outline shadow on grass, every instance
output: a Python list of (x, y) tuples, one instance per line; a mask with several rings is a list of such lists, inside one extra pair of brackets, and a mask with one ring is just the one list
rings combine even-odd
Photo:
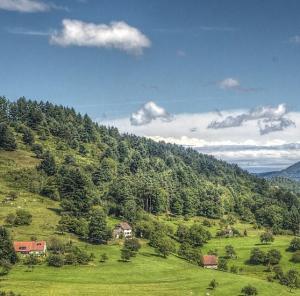
[(60, 215), (62, 212), (62, 210), (58, 208), (55, 208), (47, 207), (47, 209), (57, 214), (58, 215)]
[(164, 258), (164, 259), (166, 258), (158, 254), (154, 253), (143, 252), (139, 252), (139, 254), (145, 257), (153, 257)]

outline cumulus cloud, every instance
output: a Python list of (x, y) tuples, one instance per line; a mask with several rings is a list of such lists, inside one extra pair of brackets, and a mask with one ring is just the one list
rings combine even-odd
[[(174, 115), (170, 121), (153, 120), (147, 124), (143, 125), (132, 125), (128, 117), (111, 119), (100, 118), (99, 122), (105, 125), (118, 127), (120, 131), (150, 138), (156, 141), (164, 141), (169, 143), (173, 143), (196, 149), (201, 152), (213, 155), (218, 158), (237, 164), (252, 171), (264, 171), (280, 169), (292, 164), (300, 159), (300, 130), (296, 128), (288, 128), (278, 132), (274, 132), (261, 136), (257, 120), (251, 120), (244, 122), (242, 126), (223, 129), (207, 129), (207, 126), (219, 116), (215, 111), (205, 113), (183, 113)], [(221, 110), (224, 119), (230, 116), (235, 117), (245, 113), (250, 113), (246, 110)], [(283, 118), (291, 120), (298, 126), (300, 126), (300, 112), (288, 112)], [(283, 111), (277, 110), (278, 108), (274, 108), (279, 119)]]
[(137, 28), (130, 26), (124, 22), (111, 22), (109, 25), (103, 24), (86, 23), (78, 20), (64, 19), (62, 23), (63, 27), (61, 31), (54, 32), (50, 37), (50, 43), (64, 47), (71, 46), (97, 47), (100, 48), (113, 48), (125, 51), (125, 52), (135, 54), (142, 54), (144, 48), (147, 48), (151, 46), (151, 41), (142, 33)]
[(272, 132), (281, 131), (291, 126), (295, 126), (295, 122), (291, 120), (284, 117), (288, 112), (287, 108), (285, 104), (280, 104), (276, 107), (266, 106), (261, 106), (253, 109), (247, 112), (234, 116), (231, 115), (220, 121), (213, 120), (208, 126), (208, 129), (221, 129), (234, 127), (238, 127), (242, 126), (245, 122), (250, 121), (257, 121), (261, 136)]
[(35, 12), (43, 12), (48, 10), (52, 7), (48, 4), (44, 2), (36, 0), (0, 0), (0, 9), (11, 11), (17, 11), (26, 13)]
[(238, 79), (229, 77), (230, 78), (227, 78), (217, 82), (217, 84), (220, 89), (227, 90), (232, 90), (242, 92), (253, 92), (261, 90), (260, 88), (249, 87), (245, 87), (241, 85), (240, 81)]
[(133, 113), (130, 118), (131, 125), (136, 126), (140, 126), (145, 125), (150, 123), (154, 120), (156, 119), (160, 119), (163, 121), (169, 121), (173, 118), (172, 117), (165, 109), (159, 106), (155, 103), (155, 102), (152, 101), (145, 103), (138, 111)]
[(229, 89), (236, 89), (240, 86), (240, 82), (236, 79), (232, 78), (227, 78), (219, 82), (219, 87), (222, 89), (228, 90)]

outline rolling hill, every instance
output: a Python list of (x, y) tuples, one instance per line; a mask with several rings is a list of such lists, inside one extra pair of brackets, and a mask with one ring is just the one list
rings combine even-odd
[(280, 171), (276, 171), (264, 173), (260, 174), (259, 176), (269, 179), (276, 177), (278, 177), (286, 178), (299, 182), (300, 180), (300, 162), (298, 162), (293, 165), (287, 168)]

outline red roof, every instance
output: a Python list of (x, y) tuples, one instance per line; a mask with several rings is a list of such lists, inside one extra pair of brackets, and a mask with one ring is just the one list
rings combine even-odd
[(15, 252), (27, 253), (30, 252), (42, 252), (45, 250), (46, 246), (46, 242), (44, 241), (32, 241), (30, 242), (14, 242), (14, 246)]
[(218, 260), (217, 256), (213, 255), (204, 255), (202, 261), (203, 259), (203, 265), (206, 266), (216, 265), (218, 264)]

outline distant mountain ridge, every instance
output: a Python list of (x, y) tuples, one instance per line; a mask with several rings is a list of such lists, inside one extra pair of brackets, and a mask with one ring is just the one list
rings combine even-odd
[(296, 181), (300, 182), (300, 162), (298, 162), (293, 165), (285, 169), (280, 171), (276, 171), (264, 173), (259, 174), (259, 176), (264, 178), (271, 179), (277, 177), (281, 177), (290, 179)]

